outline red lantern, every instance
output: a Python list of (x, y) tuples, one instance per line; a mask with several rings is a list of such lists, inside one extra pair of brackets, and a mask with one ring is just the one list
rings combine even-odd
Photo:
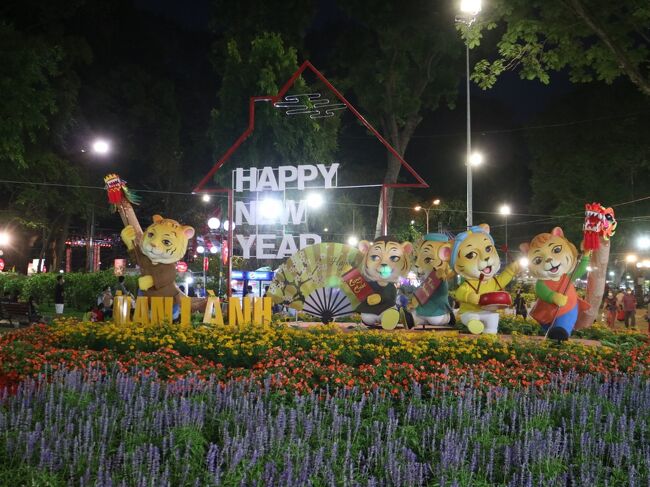
[(183, 273), (187, 271), (188, 270), (188, 266), (186, 262), (180, 261), (176, 263), (176, 268), (178, 272)]
[(3, 271), (5, 266), (5, 263), (3, 259), (1, 257), (0, 260), (0, 271)]

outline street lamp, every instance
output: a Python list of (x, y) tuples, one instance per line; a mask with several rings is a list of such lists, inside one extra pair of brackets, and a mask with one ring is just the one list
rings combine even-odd
[(207, 223), (209, 228), (212, 230), (215, 230), (219, 228), (221, 223), (218, 217), (212, 217), (210, 218), (209, 218)]
[[(91, 216), (90, 233), (88, 237), (87, 258), (87, 267), (90, 272), (95, 270), (94, 264), (95, 258), (94, 238), (95, 232), (95, 206), (94, 203), (91, 207)], [(110, 142), (105, 139), (99, 138), (93, 141), (91, 145), (91, 150), (94, 155), (105, 156), (111, 152)]]
[[(224, 237), (222, 231), (228, 231), (231, 223), (227, 219), (222, 222), (216, 217), (212, 217), (208, 219), (207, 224), (211, 232), (219, 230), (219, 232), (221, 243), (221, 249), (223, 253)], [(219, 283), (218, 294), (221, 294), (222, 267), (223, 263), (223, 259), (219, 258)], [(214, 255), (220, 250), (216, 245), (212, 245), (209, 249), (209, 252)], [(234, 230), (235, 226), (233, 221), (232, 225)], [(205, 268), (205, 262), (204, 264), (204, 270)], [(228, 277), (230, 278), (230, 274)]]
[(0, 232), (0, 246), (3, 247), (9, 246), (9, 245), (11, 241), (11, 237), (9, 233), (5, 231), (1, 231), (3, 232)]
[(507, 204), (503, 204), (499, 209), (499, 213), (504, 216), (505, 220), (505, 248), (506, 250), (505, 255), (505, 260), (507, 265), (508, 261), (508, 217), (511, 213), (511, 207)]
[(637, 255), (633, 254), (628, 254), (625, 259), (627, 263), (636, 263), (638, 259)]
[(307, 203), (310, 208), (317, 209), (321, 207), (324, 203), (324, 199), (321, 193), (310, 193), (307, 197)]
[(644, 235), (637, 238), (637, 247), (641, 250), (645, 250), (650, 249), (650, 236)]
[[(467, 156), (466, 162), (467, 172), (467, 224), (468, 228), (472, 226), (473, 222), (472, 217), (472, 180), (471, 139), (471, 120), (470, 97), (470, 80), (469, 57), (469, 42), (466, 42), (466, 81), (467, 113)], [(463, 16), (456, 21), (464, 23), (469, 27), (475, 21), (477, 16), (481, 10), (481, 0), (461, 0), (460, 10)]]
[(353, 235), (351, 236), (349, 236), (347, 240), (348, 245), (355, 247), (356, 247), (359, 242), (358, 237), (357, 237)]
[(108, 141), (104, 139), (97, 139), (93, 142), (92, 147), (92, 151), (97, 154), (104, 155), (108, 154), (110, 151), (110, 145)]
[[(413, 209), (418, 212), (420, 211), (424, 211), (425, 212), (426, 220), (426, 232), (428, 235), (429, 231), (429, 213), (431, 209), (435, 207), (440, 205), (441, 201), (441, 200), (437, 198), (433, 200), (431, 205), (427, 208), (420, 205), (415, 206)], [(440, 225), (440, 221), (438, 230), (441, 231)]]
[(205, 202), (210, 202), (211, 198), (209, 194), (203, 194), (202, 197), (202, 201)]

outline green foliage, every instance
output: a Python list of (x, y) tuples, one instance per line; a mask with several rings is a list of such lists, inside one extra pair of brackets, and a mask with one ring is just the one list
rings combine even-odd
[[(227, 44), (223, 78), (219, 96), (219, 108), (213, 111), (212, 136), (216, 144), (217, 156), (223, 154), (239, 137), (249, 123), (249, 96), (275, 95), (284, 84), (299, 67), (297, 52), (295, 48), (286, 45), (280, 35), (272, 33), (263, 33), (252, 40), (249, 45), (241, 45), (232, 38)], [(231, 160), (235, 164), (258, 166), (281, 161), (330, 161), (336, 148), (336, 136), (339, 124), (339, 117), (316, 119), (308, 117), (288, 117), (283, 110), (278, 110), (269, 103), (258, 103), (255, 107), (255, 131), (237, 151)], [(311, 92), (315, 87), (308, 87), (304, 79), (300, 77), (289, 90), (290, 94)], [(224, 184), (230, 186), (230, 172), (224, 176)]]
[[(105, 286), (110, 286), (114, 293), (117, 283), (117, 279), (112, 269), (91, 273), (68, 273), (64, 275), (65, 281), (65, 304), (75, 309), (86, 309), (97, 302), (97, 298)], [(0, 274), (0, 288), (7, 295), (12, 295), (17, 292), (21, 300), (27, 300), (31, 296), (40, 305), (52, 304), (54, 300), (54, 290), (58, 273), (40, 273), (28, 277), (15, 274)], [(126, 287), (134, 293), (137, 289), (137, 276), (125, 276)]]
[(473, 25), (457, 24), (459, 29), (471, 48), (482, 41), (483, 32), (499, 27), (500, 38), (497, 43), (498, 57), (492, 60), (482, 60), (475, 65), (472, 79), (484, 88), (492, 87), (500, 74), (507, 70), (517, 70), (521, 78), (531, 80), (536, 79), (546, 84), (550, 82), (550, 72), (568, 70), (573, 82), (588, 82), (598, 80), (609, 83), (621, 76), (626, 76), (646, 95), (650, 95), (650, 79), (647, 75), (647, 64), (650, 51), (649, 33), (650, 5), (646, 2), (624, 2), (571, 0), (564, 2), (541, 0), (496, 0), (489, 3), (479, 15)]

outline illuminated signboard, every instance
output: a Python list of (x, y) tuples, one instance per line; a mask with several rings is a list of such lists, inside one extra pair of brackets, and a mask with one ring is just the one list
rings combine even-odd
[[(285, 259), (304, 247), (321, 242), (320, 235), (309, 233), (294, 233), (285, 231), (286, 227), (297, 227), (306, 223), (309, 209), (306, 191), (336, 188), (339, 163), (329, 165), (319, 164), (255, 168), (244, 169), (238, 168), (232, 171), (232, 187), (236, 198), (242, 198), (235, 201), (235, 238), (241, 247), (244, 258), (271, 259)], [(287, 198), (287, 189), (290, 194), (300, 194), (300, 199)], [(282, 236), (274, 233), (280, 224), (283, 229)]]

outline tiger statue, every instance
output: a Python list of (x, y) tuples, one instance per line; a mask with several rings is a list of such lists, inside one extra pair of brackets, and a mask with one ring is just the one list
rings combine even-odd
[(578, 261), (578, 252), (575, 246), (565, 238), (561, 227), (555, 227), (548, 233), (541, 233), (534, 237), (530, 243), (524, 243), (520, 244), (520, 250), (527, 255), (530, 274), (537, 279), (535, 290), (538, 299), (531, 313), (531, 317), (537, 320), (547, 332), (548, 338), (564, 341), (570, 337), (578, 317), (579, 312), (589, 307), (588, 303), (578, 297), (573, 283), (574, 279), (582, 278), (587, 271), (590, 259), (590, 253), (586, 252)]
[(410, 265), (409, 256), (413, 249), (413, 245), (409, 242), (400, 243), (396, 238), (384, 236), (377, 238), (371, 242), (364, 240), (358, 243), (358, 248), (364, 256), (359, 271), (372, 289), (373, 293), (366, 298), (356, 307), (355, 311), (361, 314), (361, 319), (364, 324), (370, 326), (375, 326), (379, 324), (385, 329), (394, 329), (399, 320), (399, 313), (396, 307), (397, 292), (395, 284), (400, 278), (408, 275)]
[(439, 326), (449, 324), (451, 319), (451, 310), (448, 299), (448, 285), (447, 280), (455, 274), (448, 265), (451, 255), (451, 243), (446, 235), (438, 233), (429, 233), (424, 236), (422, 240), (416, 243), (412, 256), (412, 269), (420, 283), (420, 287), (415, 292), (410, 302), (409, 308), (413, 310), (414, 325), (430, 325)]
[(499, 256), (490, 232), (490, 227), (486, 223), (472, 227), (456, 236), (453, 243), (451, 258), (451, 268), (465, 280), (455, 292), (455, 297), (460, 303), (460, 315), (462, 323), (466, 325), (470, 331), (475, 334), (485, 333), (496, 334), (498, 330), (499, 314), (495, 312), (482, 309), (479, 305), (481, 295), (491, 292), (500, 291), (512, 280), (519, 270), (519, 265), (516, 261), (508, 265), (501, 274), (497, 277), (501, 264)]
[(131, 257), (137, 262), (140, 268), (141, 276), (138, 280), (138, 286), (145, 296), (150, 297), (159, 296), (180, 298), (181, 292), (175, 282), (176, 276), (176, 267), (175, 263), (182, 259), (187, 250), (188, 240), (192, 238), (195, 232), (192, 227), (180, 225), (177, 221), (165, 218), (159, 215), (153, 215), (153, 222), (144, 232), (140, 242), (136, 242), (136, 232), (133, 226), (127, 225), (121, 232), (121, 237), (127, 248)]

